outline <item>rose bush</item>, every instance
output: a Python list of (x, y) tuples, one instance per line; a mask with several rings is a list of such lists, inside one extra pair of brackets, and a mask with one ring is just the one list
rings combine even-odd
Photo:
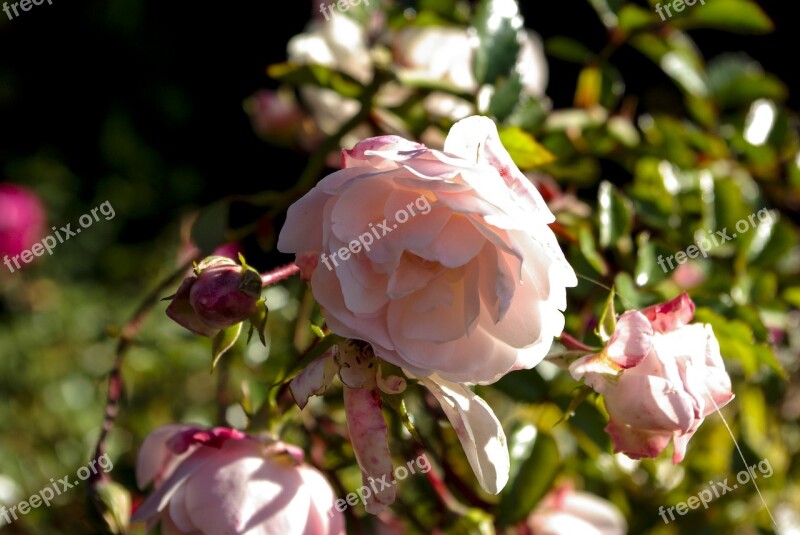
[[(536, 189), (518, 169), (499, 140), (494, 123), (485, 117), (471, 117), (453, 125), (443, 152), (392, 135), (366, 139), (344, 154), (344, 169), (330, 175), (290, 208), (277, 247), (305, 258), (342, 253), (334, 269), (299, 261), (333, 333), (370, 342), (376, 355), (419, 376), (437, 375), (446, 380), (461, 383), (491, 383), (512, 369), (531, 368), (544, 358), (554, 338), (563, 330), (567, 287), (577, 284), (575, 273), (566, 261), (548, 224), (555, 220)], [(413, 211), (414, 201), (423, 196), (432, 207), (429, 213), (396, 220), (402, 210)], [(346, 259), (345, 247), (371, 234), (378, 235), (371, 244)]]

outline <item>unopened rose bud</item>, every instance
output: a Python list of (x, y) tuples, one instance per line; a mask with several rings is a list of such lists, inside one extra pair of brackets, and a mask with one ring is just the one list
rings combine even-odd
[(253, 269), (236, 263), (231, 259), (219, 256), (205, 258), (195, 269), (195, 275), (184, 280), (166, 311), (169, 317), (187, 329), (205, 336), (214, 336), (219, 331), (248, 319), (255, 313), (260, 297), (262, 285), (260, 275)]

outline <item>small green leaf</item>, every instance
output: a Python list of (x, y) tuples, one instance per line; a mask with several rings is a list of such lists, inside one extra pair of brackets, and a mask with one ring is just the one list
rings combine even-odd
[(591, 109), (599, 104), (601, 95), (603, 80), (601, 70), (596, 66), (593, 65), (583, 68), (579, 76), (574, 100), (576, 107)]
[(524, 519), (533, 509), (550, 488), (560, 468), (560, 457), (555, 440), (550, 436), (540, 431), (535, 436), (532, 451), (517, 469), (516, 474), (501, 494), (501, 499), (498, 509), (497, 520), (503, 526), (510, 526)]
[(325, 334), (323, 330), (318, 326), (314, 324), (311, 324), (311, 329), (314, 334), (319, 338), (324, 338)]
[(209, 255), (217, 248), (221, 245), (226, 242), (225, 236), (225, 232), (228, 227), (229, 207), (229, 202), (225, 200), (221, 200), (210, 205), (202, 210), (192, 226), (191, 233), (191, 241), (199, 248), (201, 257)]
[(722, 30), (742, 34), (759, 34), (768, 33), (774, 30), (774, 24), (757, 3), (751, 0), (718, 0), (711, 1), (688, 11), (685, 17), (675, 18), (674, 25), (684, 29), (704, 28)]
[(595, 332), (604, 343), (609, 341), (616, 329), (616, 315), (614, 303), (615, 295), (615, 290), (613, 286), (604, 304), (597, 327)]
[(579, 248), (588, 263), (600, 274), (604, 276), (608, 273), (608, 266), (602, 255), (598, 252), (594, 236), (590, 225), (582, 225), (579, 230)]
[(497, 85), (496, 91), (493, 96), (489, 104), (489, 113), (495, 117), (499, 121), (503, 121), (513, 112), (519, 101), (522, 89), (523, 88), (519, 74), (515, 72), (507, 79), (500, 81)]
[(266, 331), (268, 315), (268, 308), (264, 299), (260, 299), (257, 303), (256, 312), (249, 318), (250, 324), (250, 329), (248, 335), (247, 342), (250, 342), (253, 332), (257, 332), (262, 345), (266, 346)]
[(546, 53), (551, 56), (558, 59), (583, 65), (589, 62), (594, 54), (580, 42), (568, 37), (558, 36), (547, 40), (545, 47)]
[(656, 26), (661, 22), (654, 12), (633, 4), (625, 4), (618, 13), (619, 21), (619, 27), (629, 33), (630, 33)]
[(516, 164), (522, 169), (529, 169), (543, 165), (554, 161), (556, 157), (535, 140), (532, 135), (516, 126), (510, 126), (500, 130), (499, 135), (501, 142), (509, 153)]
[(481, 0), (476, 10), (473, 25), (478, 35), (478, 46), (473, 59), (473, 71), (479, 84), (494, 84), (499, 77), (508, 77), (515, 65), (520, 48), (519, 32), (523, 30), (523, 20), (520, 14), (516, 0)]
[(242, 330), (243, 323), (241, 322), (226, 329), (221, 330), (213, 339), (212, 344), (212, 364), (211, 371), (213, 372), (222, 356), (232, 347), (238, 338)]
[(610, 182), (604, 181), (599, 186), (598, 200), (599, 208), (598, 214), (599, 220), (599, 240), (601, 248), (607, 248), (616, 244), (622, 238), (628, 236), (632, 223), (632, 205)]
[(279, 81), (294, 85), (311, 85), (334, 90), (341, 95), (350, 98), (358, 98), (364, 89), (363, 85), (355, 79), (345, 73), (320, 65), (296, 64), (287, 62), (283, 63), (270, 65), (266, 71), (269, 76)]

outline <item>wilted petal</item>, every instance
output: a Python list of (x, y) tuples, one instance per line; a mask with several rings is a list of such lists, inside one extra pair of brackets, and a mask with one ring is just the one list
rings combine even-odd
[(386, 424), (382, 414), (380, 396), (376, 390), (355, 389), (344, 386), (344, 401), (349, 435), (357, 460), (362, 472), (362, 480), (365, 486), (370, 486), (370, 480), (391, 483), (387, 488), (378, 483), (374, 487), (382, 487), (366, 500), (365, 507), (368, 513), (377, 514), (383, 511), (386, 506), (394, 502), (396, 491), (392, 473), (393, 467), (388, 442), (388, 434)]
[(301, 373), (290, 382), (290, 391), (298, 406), (303, 409), (312, 395), (320, 395), (324, 393), (330, 385), (337, 372), (338, 368), (334, 360), (333, 351), (328, 352), (308, 365)]
[(405, 391), (407, 385), (405, 379), (399, 376), (391, 375), (384, 377), (382, 375), (382, 371), (379, 364), (376, 376), (377, 386), (383, 392), (387, 394), (399, 394)]
[(695, 305), (689, 296), (685, 292), (674, 299), (665, 303), (656, 304), (646, 308), (641, 311), (650, 321), (655, 331), (664, 333), (675, 330), (688, 324), (693, 319), (695, 311)]
[(429, 378), (419, 378), (419, 382), (428, 388), (436, 398), (452, 425), (461, 443), (468, 460), (482, 488), (492, 494), (498, 494), (505, 486), (509, 478), (510, 462), (505, 433), (498, 419), (486, 402), (463, 384), (452, 383), (433, 376)]

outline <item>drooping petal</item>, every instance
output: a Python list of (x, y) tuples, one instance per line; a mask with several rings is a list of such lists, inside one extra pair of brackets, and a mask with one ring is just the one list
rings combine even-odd
[(303, 409), (312, 395), (320, 395), (324, 393), (330, 385), (338, 369), (334, 360), (333, 351), (328, 351), (322, 356), (311, 363), (299, 374), (290, 382), (289, 389), (299, 408)]
[(496, 495), (504, 488), (509, 478), (510, 460), (504, 431), (498, 419), (485, 401), (462, 384), (452, 383), (433, 376), (429, 378), (419, 378), (419, 382), (428, 388), (436, 398), (452, 425), (461, 443), (468, 460), (481, 486), (485, 491)]
[(344, 386), (344, 401), (349, 435), (357, 460), (362, 472), (362, 482), (369, 488), (372, 481), (381, 481), (390, 485), (376, 484), (371, 488), (382, 487), (366, 499), (365, 507), (368, 513), (377, 514), (383, 511), (386, 506), (394, 502), (396, 491), (392, 473), (393, 467), (389, 448), (387, 427), (381, 409), (380, 396), (376, 390), (355, 389)]

